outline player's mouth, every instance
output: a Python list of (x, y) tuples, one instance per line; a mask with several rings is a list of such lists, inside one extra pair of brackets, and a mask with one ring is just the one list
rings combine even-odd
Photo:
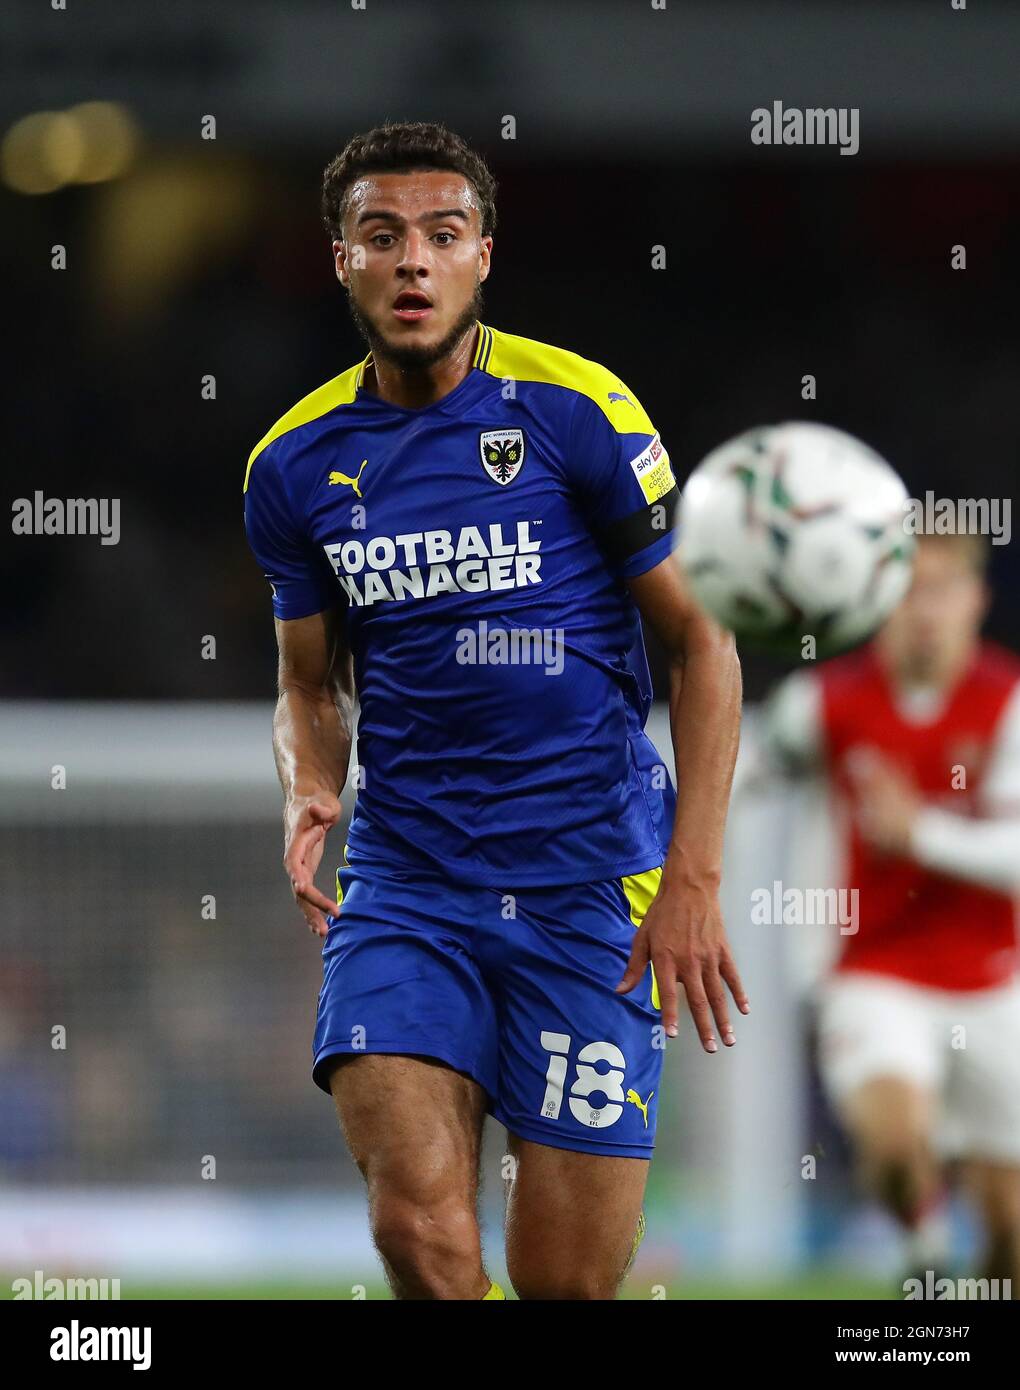
[(429, 298), (423, 292), (413, 291), (405, 291), (398, 295), (393, 304), (393, 314), (402, 322), (411, 323), (423, 320), (433, 311), (433, 306)]

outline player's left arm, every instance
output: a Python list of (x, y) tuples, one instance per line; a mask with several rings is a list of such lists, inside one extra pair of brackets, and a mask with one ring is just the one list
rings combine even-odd
[(946, 804), (927, 804), (908, 772), (892, 760), (877, 753), (856, 761), (852, 769), (858, 797), (858, 823), (863, 836), (882, 851), (911, 858), (925, 867), (977, 885), (1012, 894), (1020, 893), (1020, 686), (1005, 709), (981, 786), (977, 817), (950, 810)]
[(706, 1052), (717, 1051), (712, 1018), (727, 1047), (736, 1042), (728, 1014), (725, 984), (742, 1014), (750, 1009), (728, 942), (719, 903), (724, 829), (738, 743), (742, 692), (740, 667), (732, 635), (722, 629), (695, 604), (673, 559), (668, 557), (644, 573), (626, 580), (642, 616), (663, 644), (670, 662), (670, 724), (676, 764), (678, 806), (659, 891), (635, 937), (630, 960), (617, 992), (632, 990), (652, 962), (656, 973), (667, 1035), (676, 1036), (678, 1025), (678, 981), (682, 982), (691, 1014)]
[(678, 810), (658, 892), (635, 936), (631, 958), (617, 992), (634, 989), (651, 961), (655, 967), (665, 1028), (671, 1037), (678, 1033), (678, 980), (683, 982), (689, 1008), (706, 1051), (717, 1051), (712, 1016), (727, 1046), (733, 1043), (724, 983), (743, 1013), (750, 1009), (728, 945), (718, 900), (724, 825), (737, 749), (741, 698), (740, 670), (733, 640), (696, 606), (673, 559), (672, 514), (678, 491), (667, 452), (640, 401), (622, 380), (606, 377), (599, 392), (578, 394), (574, 404), (567, 461), (574, 486), (611, 565), (628, 587), (645, 621), (659, 637), (670, 657), (670, 715), (679, 790)]

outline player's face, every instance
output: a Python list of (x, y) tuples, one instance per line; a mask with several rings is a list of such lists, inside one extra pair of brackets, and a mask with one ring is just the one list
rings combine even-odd
[(896, 668), (913, 679), (934, 681), (955, 670), (977, 638), (987, 607), (988, 597), (984, 579), (971, 567), (965, 550), (951, 543), (922, 540), (917, 549), (913, 580), (908, 594), (884, 627), (879, 639), (881, 647)]
[(383, 354), (408, 367), (426, 367), (449, 353), (478, 316), (480, 283), (488, 276), (492, 238), (480, 236), (480, 218), (475, 191), (464, 177), (449, 170), (367, 175), (351, 188), (344, 225), (345, 240), (333, 242), (337, 277), (349, 289), (352, 314), (376, 354)]

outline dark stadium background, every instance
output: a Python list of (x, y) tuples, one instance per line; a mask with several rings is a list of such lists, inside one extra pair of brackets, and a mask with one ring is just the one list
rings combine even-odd
[[(501, 203), (485, 315), (496, 327), (564, 346), (613, 367), (637, 392), (659, 428), (681, 479), (710, 448), (753, 422), (815, 418), (859, 434), (895, 463), (914, 496), (1012, 496), (1017, 478), (1020, 384), (1020, 171), (1015, 164), (883, 163), (864, 153), (838, 164), (776, 151), (719, 166), (634, 151), (634, 160), (598, 159), (594, 141), (573, 161), (502, 144), (479, 121), (458, 127), (484, 149), (499, 179)], [(20, 538), (4, 562), (5, 628), (19, 660), (3, 664), (3, 693), (33, 697), (249, 698), (272, 689), (274, 643), (265, 588), (245, 547), (239, 493), (248, 451), (293, 401), (365, 355), (335, 277), (317, 209), (320, 172), (352, 127), (332, 121), (326, 136), (269, 152), (197, 150), (205, 174), (243, 181), (248, 204), (214, 245), (195, 247), (189, 273), (142, 311), (104, 301), (87, 273), (50, 271), (48, 245), (95, 236), (95, 200), (77, 190), (5, 207), (4, 265), (8, 311), (26, 330), (8, 364), (7, 469), (53, 496), (120, 496), (123, 539), (118, 547)], [(1001, 595), (994, 626), (1004, 638), (1020, 639), (1020, 609), (1002, 596), (1019, 591), (1016, 550), (1001, 546), (995, 569)], [(764, 664), (748, 659), (749, 694), (761, 694)], [(218, 633), (219, 659), (200, 660), (200, 637)], [(967, 271), (949, 269), (950, 246), (967, 246)], [(817, 376), (817, 401), (800, 398), (804, 373)], [(216, 376), (216, 401), (200, 399), (203, 374)], [(655, 243), (667, 248), (667, 270), (650, 268)]]
[[(122, 540), (10, 536), (0, 550), (4, 701), (271, 701), (276, 659), (268, 591), (243, 539), (241, 483), (250, 448), (294, 401), (364, 355), (333, 272), (318, 209), (320, 171), (351, 134), (387, 118), (442, 118), (484, 151), (499, 182), (499, 219), (484, 319), (501, 328), (569, 348), (614, 368), (638, 394), (662, 433), (681, 482), (706, 451), (749, 425), (798, 417), (858, 433), (896, 465), (914, 496), (1012, 497), (1020, 436), (1020, 111), (1015, 97), (1020, 13), (1013, 5), (825, 4), (560, 4), (332, 4), (71, 4), (67, 12), (14, 4), (0, 50), (2, 130), (28, 114), (100, 99), (122, 104), (141, 142), (119, 179), (32, 196), (0, 188), (0, 269), (4, 284), (4, 475), (10, 497), (120, 497)], [(358, 1192), (325, 1103), (307, 1080), (305, 1055), (319, 964), (290, 921), (276, 822), (163, 824), (158, 797), (127, 823), (36, 821), (9, 810), (1, 857), (14, 948), (5, 958), (7, 1030), (0, 1032), (0, 1100), (13, 1118), (0, 1142), (0, 1172), (12, 1185), (178, 1182), (196, 1144), (232, 1153), (241, 1183), (315, 1181)], [(749, 112), (774, 101), (861, 108), (861, 152), (754, 147)], [(1020, 646), (1017, 550), (995, 548), (993, 634)], [(70, 1077), (35, 1047), (40, 1031), (69, 1012), (92, 1045)], [(217, 890), (227, 925), (215, 944), (196, 943), (193, 901)], [(746, 695), (757, 701), (783, 667), (745, 651)], [(698, 1187), (679, 1167), (660, 1177), (660, 1204)], [(55, 763), (70, 704), (36, 705), (53, 724)], [(808, 1106), (813, 1135), (830, 1133), (815, 1098)], [(68, 247), (68, 270), (49, 268), (54, 243)], [(817, 377), (817, 400), (801, 400), (801, 376)], [(950, 269), (953, 245), (966, 246), (967, 270)], [(216, 141), (199, 138), (206, 113), (217, 119)], [(653, 246), (666, 246), (667, 269), (651, 269)], [(808, 1248), (829, 1220), (809, 1215)], [(500, 138), (506, 113), (517, 118), (516, 140)], [(201, 398), (204, 375), (216, 377), (216, 400)], [(216, 637), (216, 660), (201, 658), (205, 636)]]
[[(855, 16), (897, 10), (902, 59), (931, 30), (945, 70), (900, 74), (927, 89), (935, 127), (906, 138), (893, 116), (876, 122), (868, 96), (847, 79), (800, 81), (809, 101), (838, 106), (847, 87), (863, 115), (860, 153), (753, 147), (748, 112), (780, 92), (783, 78), (761, 71), (706, 132), (685, 131), (679, 92), (645, 67), (657, 24), (681, 45), (691, 9), (703, 14), (699, 36), (719, 63), (754, 6), (679, 7), (658, 16), (620, 2), (592, 6), (608, 48), (631, 35), (634, 59), (623, 41), (610, 109), (591, 104), (581, 63), (556, 66), (564, 108), (552, 114), (511, 59), (535, 7), (430, 7), (428, 59), (402, 96), (353, 102), (343, 55), (353, 41), (384, 58), (400, 6), (334, 16), (338, 63), (334, 107), (290, 110), (290, 133), (257, 116), (257, 95), (240, 80), (248, 46), (238, 5), (212, 6), (198, 31), (180, 35), (162, 68), (156, 38), (170, 18), (157, 6), (96, 6), (110, 27), (97, 36), (95, 14), (39, 16), (4, 45), (6, 113), (14, 116), (21, 59), (31, 60), (35, 108), (127, 93), (146, 142), (134, 166), (151, 180), (132, 202), (117, 183), (27, 199), (4, 193), (0, 250), (8, 328), (6, 470), (14, 495), (120, 496), (123, 538), (116, 548), (21, 537), (3, 560), (5, 662), (0, 691), (39, 698), (250, 698), (271, 689), (274, 652), (266, 592), (244, 548), (239, 484), (252, 445), (295, 400), (364, 355), (336, 281), (317, 209), (321, 169), (351, 133), (383, 118), (446, 117), (487, 155), (500, 183), (499, 218), (485, 313), (497, 327), (564, 346), (611, 366), (636, 390), (660, 429), (681, 480), (711, 447), (753, 422), (813, 418), (856, 432), (895, 463), (915, 496), (1012, 496), (1020, 434), (1020, 172), (1014, 144), (937, 128), (942, 105), (967, 81), (968, 40), (994, 41), (988, 10), (931, 16), (932, 7), (854, 5)], [(181, 253), (170, 267), (135, 251), (135, 281), (99, 250), (110, 219), (131, 219), (130, 243), (176, 217), (182, 195), (195, 202), (180, 224)], [(808, 7), (787, 6), (787, 44), (779, 43), (783, 7), (760, 6), (757, 21), (797, 72), (796, 38)], [(620, 131), (614, 107), (637, 84), (650, 107), (645, 133)], [(1017, 552), (1004, 546), (996, 554), (1000, 595), (1018, 591)], [(993, 627), (1002, 637), (1020, 638), (1019, 608), (1001, 597)], [(61, 42), (60, 26), (80, 28), (95, 50), (76, 63)], [(300, 50), (300, 15), (334, 7), (305, 4), (278, 26)], [(760, 694), (768, 667), (748, 658), (749, 694)], [(847, 7), (821, 6), (840, 44)], [(49, 246), (68, 244), (70, 269), (50, 270)], [(200, 660), (199, 638), (218, 634), (219, 659)], [(867, 28), (857, 25), (857, 58), (867, 79)], [(587, 7), (563, 6), (558, 24), (567, 32)], [(205, 112), (217, 115), (217, 140), (198, 139)], [(504, 113), (517, 114), (517, 140), (499, 138)], [(801, 400), (802, 374), (817, 376), (817, 401)], [(967, 270), (950, 269), (952, 245), (966, 245)], [(200, 398), (203, 374), (216, 375), (216, 401)], [(666, 246), (667, 269), (650, 268), (655, 244)]]

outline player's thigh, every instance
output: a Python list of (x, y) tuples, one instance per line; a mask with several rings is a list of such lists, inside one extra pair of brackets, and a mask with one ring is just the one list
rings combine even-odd
[(819, 1066), (829, 1101), (856, 1144), (877, 1157), (906, 1155), (929, 1137), (935, 1125), (939, 1092), (945, 1080), (945, 1049), (927, 992), (891, 978), (849, 973), (832, 977), (822, 991), (818, 1022)]
[(328, 1081), (349, 1147), (367, 1183), (371, 1232), (396, 1298), (482, 1298), (486, 1287), (477, 1214), (479, 1149), (487, 1095), (476, 1082), (441, 1063), (422, 1058), (382, 1054), (333, 1057), (328, 1063)]
[(908, 1159), (930, 1142), (936, 1124), (936, 1097), (930, 1089), (896, 1076), (877, 1076), (861, 1083), (844, 1097), (841, 1107), (841, 1117), (853, 1141), (875, 1159)]
[(514, 1165), (508, 1196), (506, 1239), (507, 1267), (514, 1285), (523, 1295), (561, 1297), (613, 1297), (632, 1253), (650, 1164), (645, 1159), (613, 1157), (556, 1148), (511, 1136), (509, 1142)]
[(387, 1196), (407, 1199), (425, 1205), (455, 1199), (473, 1205), (476, 1193), (481, 1136), (487, 1101), (485, 1090), (471, 1078), (435, 1060), (400, 1054), (337, 1055), (327, 1063), (326, 1078), (348, 1147), (366, 1181), (371, 1200)]

